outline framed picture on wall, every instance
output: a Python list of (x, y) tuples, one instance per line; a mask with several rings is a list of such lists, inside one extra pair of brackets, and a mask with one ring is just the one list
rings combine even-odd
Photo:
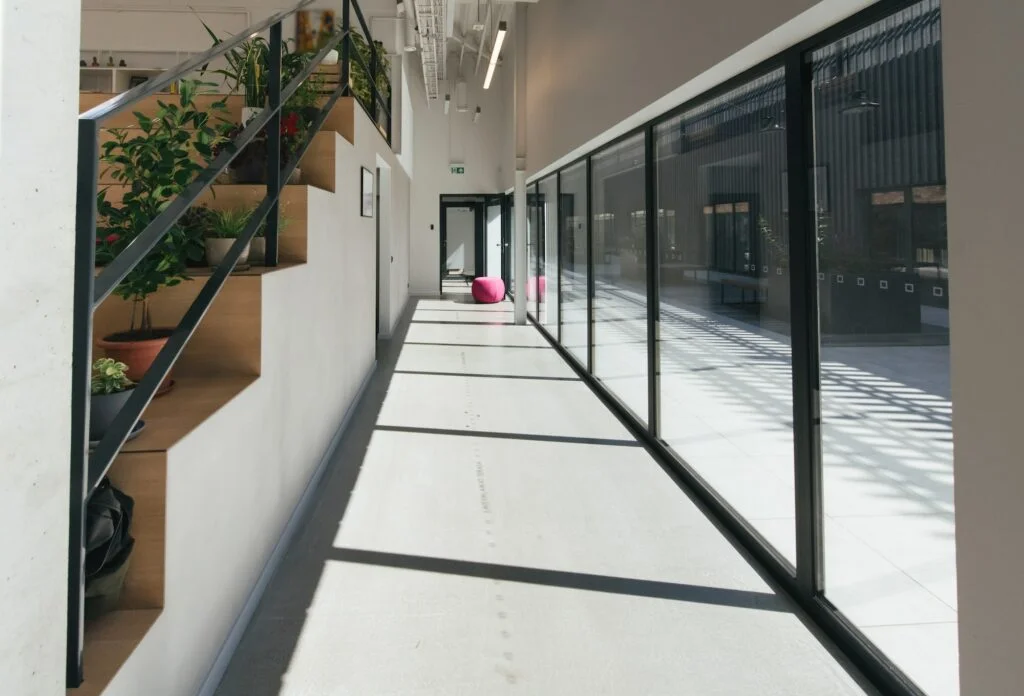
[(361, 216), (372, 218), (374, 213), (374, 173), (368, 169), (364, 167), (361, 170)]
[(320, 49), (333, 34), (335, 29), (335, 10), (301, 10), (296, 13), (296, 53), (312, 52)]

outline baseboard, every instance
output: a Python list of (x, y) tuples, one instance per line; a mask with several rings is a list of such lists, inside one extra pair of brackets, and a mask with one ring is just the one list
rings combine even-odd
[(300, 498), (270, 556), (233, 625), (196, 696), (211, 696), (215, 693), (260, 602), (296, 534), (306, 518), (321, 480), (334, 454), (338, 448), (377, 370), (376, 360), (364, 380)]

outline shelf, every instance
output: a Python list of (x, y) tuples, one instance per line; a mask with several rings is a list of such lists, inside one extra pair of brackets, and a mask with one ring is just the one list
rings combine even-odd
[(86, 623), (86, 630), (84, 652), (84, 672), (87, 678), (80, 688), (67, 690), (68, 696), (97, 696), (103, 692), (121, 667), (159, 617), (162, 610), (158, 609), (149, 610), (118, 610), (100, 618)]

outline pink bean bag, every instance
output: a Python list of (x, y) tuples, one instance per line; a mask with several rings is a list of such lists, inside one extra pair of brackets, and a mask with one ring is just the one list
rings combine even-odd
[(539, 282), (540, 301), (545, 301), (546, 289), (546, 277), (542, 276), (543, 277), (529, 277), (527, 284), (527, 299), (532, 301), (537, 297), (538, 287), (538, 280)]
[(480, 277), (473, 280), (472, 285), (472, 294), (474, 298), (478, 303), (489, 304), (497, 303), (503, 301), (505, 294), (505, 285), (501, 278), (493, 277)]

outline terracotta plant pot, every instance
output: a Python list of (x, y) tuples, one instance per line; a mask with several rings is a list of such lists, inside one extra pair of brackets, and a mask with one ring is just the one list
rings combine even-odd
[[(96, 343), (105, 352), (106, 356), (127, 365), (127, 376), (137, 383), (146, 373), (174, 330), (160, 328), (144, 332), (140, 331), (122, 332), (105, 337)], [(173, 382), (169, 373), (155, 395), (159, 396), (165, 394), (171, 389)]]
[[(224, 259), (229, 250), (236, 240), (233, 238), (206, 238), (205, 241), (207, 258), (208, 264), (212, 267), (218, 266)], [(238, 260), (236, 266), (241, 266), (247, 263), (250, 249), (249, 245), (246, 246)]]

